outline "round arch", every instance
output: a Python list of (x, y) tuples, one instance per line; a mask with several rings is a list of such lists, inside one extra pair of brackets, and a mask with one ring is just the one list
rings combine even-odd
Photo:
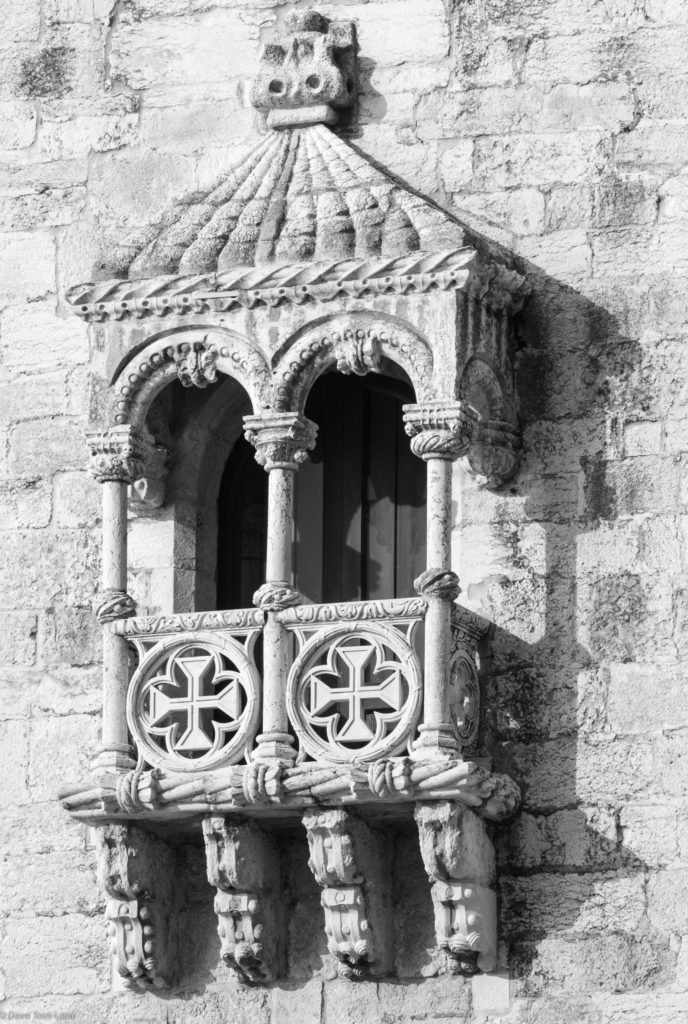
[(317, 378), (333, 366), (341, 373), (361, 375), (380, 371), (383, 358), (398, 365), (411, 381), (417, 402), (432, 401), (436, 396), (433, 384), (433, 355), (429, 344), (421, 335), (401, 320), (377, 312), (363, 310), (320, 319), (303, 327), (286, 341), (273, 361), (274, 397), (276, 410), (303, 411), (310, 391)]

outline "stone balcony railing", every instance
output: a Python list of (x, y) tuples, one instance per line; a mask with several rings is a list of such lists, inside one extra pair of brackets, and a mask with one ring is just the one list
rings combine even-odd
[[(287, 640), (281, 687), (294, 755), (290, 760), (257, 757), (264, 700), (260, 655), (267, 614), (258, 608), (121, 619), (109, 624), (113, 634), (127, 641), (135, 654), (135, 667), (121, 699), (126, 702), (126, 717), (137, 760), (133, 771), (101, 774), (96, 783), (63, 790), (64, 807), (83, 820), (141, 817), (186, 818), (204, 812), (224, 813), (240, 808), (245, 815), (278, 805), (295, 813), (320, 802), (330, 805), (391, 803), (399, 806), (418, 800), (460, 800), (489, 818), (500, 819), (516, 805), (517, 790), (509, 780), (459, 756), (424, 760), (414, 748), (422, 718), (424, 690), (422, 646), (427, 601), (417, 598), (331, 604), (300, 604), (275, 613)], [(473, 745), (479, 721), (479, 693), (476, 648), (485, 624), (466, 609), (453, 606), (450, 660), (450, 706), (459, 748)]]

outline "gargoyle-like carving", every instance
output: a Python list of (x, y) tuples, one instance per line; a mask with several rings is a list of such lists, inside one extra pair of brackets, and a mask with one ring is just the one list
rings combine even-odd
[(268, 110), (268, 126), (275, 128), (296, 127), (319, 123), (332, 124), (337, 121), (337, 108), (352, 106), (355, 94), (355, 42), (353, 24), (349, 22), (331, 22), (315, 11), (295, 12), (287, 19), (284, 29), (275, 33), (262, 49), (259, 68), (251, 90), (251, 99), (256, 108)]
[(90, 468), (92, 476), (100, 483), (118, 481), (130, 483), (143, 474), (145, 457), (145, 442), (138, 430), (128, 425), (110, 427), (107, 431), (92, 432), (86, 435), (90, 451)]
[(391, 962), (391, 900), (389, 876), (383, 839), (358, 818), (342, 809), (307, 811), (303, 819), (307, 834), (310, 854), (309, 865), (316, 880), (322, 889), (321, 902), (324, 909), (328, 948), (338, 961), (338, 971), (341, 976), (354, 979), (370, 974), (379, 976), (388, 972)]
[(298, 413), (283, 412), (266, 414), (262, 416), (251, 415), (244, 417), (246, 439), (256, 448), (256, 461), (268, 471), (275, 468), (288, 468), (295, 469), (308, 458), (308, 453), (315, 445), (317, 433), (317, 425)]
[(174, 905), (174, 857), (165, 843), (133, 826), (112, 824), (99, 827), (98, 867), (100, 883), (109, 897), (104, 915), (109, 923), (110, 945), (117, 971), (128, 983), (143, 987), (165, 988), (172, 983), (175, 968), (176, 940)]
[(278, 853), (273, 841), (257, 826), (251, 823), (234, 822), (227, 818), (215, 816), (203, 819), (208, 881), (218, 889), (215, 899), (215, 911), (218, 917), (218, 930), (221, 940), (221, 954), (226, 963), (235, 968), (241, 980), (253, 983), (269, 982), (282, 974), (284, 948), (280, 910), (280, 875)]
[(218, 354), (215, 348), (209, 345), (205, 339), (203, 341), (179, 344), (175, 351), (175, 360), (178, 378), (183, 386), (187, 388), (193, 386), (204, 388), (217, 380), (217, 373), (216, 362)]
[(494, 890), (495, 870), (494, 850), (486, 831), (485, 823), (475, 812), (459, 804), (444, 802), (416, 803), (415, 814), (424, 866), (431, 882), (431, 891), (435, 913), (435, 924), (438, 946), (447, 953), (451, 972), (468, 975), (493, 970), (496, 964), (496, 894)]
[(169, 453), (166, 447), (159, 444), (151, 443), (147, 448), (145, 463), (145, 475), (133, 481), (130, 491), (129, 504), (130, 510), (137, 514), (142, 515), (162, 506), (165, 499), (165, 479), (167, 475), (166, 463)]
[(405, 431), (411, 439), (411, 448), (414, 454), (426, 461), (433, 458), (454, 461), (466, 454), (475, 432), (476, 413), (463, 402), (446, 402), (442, 403), (404, 406), (404, 417)]
[(468, 471), (482, 487), (498, 487), (502, 485), (514, 475), (518, 467), (519, 460), (520, 438), (513, 425), (503, 421), (483, 421), (478, 423), (475, 438), (468, 451), (464, 461)]

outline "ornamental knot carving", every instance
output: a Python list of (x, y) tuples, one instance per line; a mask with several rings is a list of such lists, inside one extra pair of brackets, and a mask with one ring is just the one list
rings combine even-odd
[(404, 420), (406, 433), (411, 439), (411, 448), (414, 454), (426, 461), (430, 459), (441, 459), (454, 461), (466, 454), (475, 435), (477, 418), (476, 413), (463, 402), (451, 402), (432, 405), (408, 405), (404, 407)]
[(340, 334), (336, 332), (332, 334), (331, 340), (333, 353), (336, 359), (337, 370), (344, 374), (352, 374), (363, 376), (370, 372), (380, 372), (380, 362), (382, 355), (382, 349), (381, 340), (377, 333), (371, 330), (367, 331), (360, 329), (349, 329)]
[(308, 600), (299, 591), (286, 581), (268, 581), (255, 591), (252, 598), (254, 605), (264, 611), (280, 611), (303, 603)]
[(99, 595), (95, 613), (96, 619), (103, 624), (135, 616), (137, 611), (135, 602), (131, 596), (122, 590), (112, 588), (106, 590)]
[(274, 33), (262, 49), (258, 72), (252, 86), (251, 99), (254, 106), (268, 112), (268, 126), (274, 128), (295, 127), (318, 123), (333, 124), (337, 119), (337, 109), (353, 105), (355, 93), (355, 51), (353, 26), (351, 22), (329, 21), (317, 11), (296, 11), (287, 19), (283, 30)]
[(120, 482), (130, 484), (144, 474), (146, 447), (143, 437), (130, 425), (111, 427), (108, 431), (91, 433), (87, 435), (90, 452), (90, 470), (92, 475), (99, 483)]
[(414, 580), (414, 588), (421, 597), (436, 597), (453, 601), (457, 599), (461, 591), (458, 575), (449, 570), (431, 568), (426, 570)]
[(179, 380), (185, 388), (195, 386), (199, 388), (206, 388), (217, 380), (217, 370), (216, 365), (217, 351), (204, 340), (192, 343), (182, 342), (174, 349), (174, 359)]
[(298, 414), (297, 413), (275, 413), (263, 416), (246, 416), (244, 419), (246, 439), (256, 448), (256, 461), (268, 471), (275, 469), (289, 469), (294, 470), (308, 458), (308, 453), (315, 445), (317, 434), (317, 424)]

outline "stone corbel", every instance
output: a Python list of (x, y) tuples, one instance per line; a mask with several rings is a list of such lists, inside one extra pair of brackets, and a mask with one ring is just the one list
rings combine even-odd
[(93, 477), (100, 483), (116, 482), (121, 483), (130, 483), (143, 475), (145, 459), (145, 441), (140, 432), (133, 426), (127, 424), (114, 426), (106, 430), (89, 432), (86, 436), (90, 452), (90, 470)]
[(424, 866), (431, 882), (431, 892), (435, 914), (435, 927), (438, 946), (447, 954), (451, 973), (467, 975), (493, 971), (496, 965), (497, 917), (494, 850), (483, 819), (470, 809), (454, 802), (416, 803), (415, 814)]
[(501, 486), (514, 476), (518, 468), (520, 453), (520, 438), (514, 425), (508, 421), (492, 420), (483, 420), (477, 424), (475, 437), (464, 460), (464, 467), (481, 487), (496, 488)]
[(226, 817), (216, 816), (203, 819), (208, 881), (217, 888), (214, 906), (218, 919), (218, 931), (221, 941), (221, 954), (224, 961), (236, 970), (241, 981), (252, 983), (266, 983), (282, 975), (284, 955), (283, 924), (280, 901), (280, 870), (278, 853), (274, 842), (256, 825), (246, 822), (237, 823)]
[(322, 887), (321, 902), (325, 915), (325, 926), (329, 951), (337, 958), (339, 975), (348, 978), (360, 978), (367, 975), (382, 976), (390, 971), (392, 957), (390, 873), (386, 861), (384, 840), (356, 816), (340, 809), (307, 811), (303, 819), (307, 834), (310, 854), (309, 866), (317, 882)]
[(174, 856), (165, 843), (134, 826), (123, 824), (109, 824), (98, 828), (98, 872), (101, 885), (108, 897), (105, 914), (109, 926), (110, 946), (117, 972), (130, 986), (166, 988), (174, 981), (176, 958), (176, 935), (174, 897)]

